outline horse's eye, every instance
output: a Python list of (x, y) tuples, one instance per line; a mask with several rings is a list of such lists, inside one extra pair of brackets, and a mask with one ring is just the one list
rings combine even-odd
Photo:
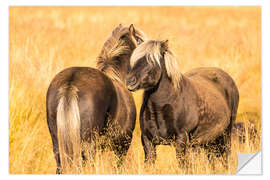
[(125, 34), (121, 36), (120, 39), (123, 39), (127, 37), (127, 35)]
[(141, 44), (143, 41), (141, 38), (137, 37), (136, 36), (136, 40), (138, 44)]

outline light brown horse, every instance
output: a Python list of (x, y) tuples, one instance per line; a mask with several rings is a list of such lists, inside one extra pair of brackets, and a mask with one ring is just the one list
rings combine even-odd
[[(124, 82), (125, 77), (130, 69), (130, 57), (132, 52), (136, 46), (145, 40), (145, 35), (140, 31), (134, 28), (134, 26), (126, 27), (120, 26), (113, 30), (112, 34), (105, 43), (97, 60), (97, 65), (98, 69), (87, 67), (73, 67), (65, 69), (56, 75), (52, 81), (47, 92), (46, 104), (47, 116), (47, 121), (53, 144), (53, 150), (57, 164), (57, 173), (62, 173), (65, 168), (78, 168), (78, 171), (82, 165), (82, 159), (85, 159), (85, 155), (86, 151), (90, 152), (89, 157), (94, 160), (96, 147), (96, 135), (103, 135), (108, 136), (112, 147), (119, 160), (117, 165), (120, 165), (128, 150), (131, 142), (136, 119), (136, 107), (132, 95), (127, 89)], [(82, 143), (89, 143), (88, 149), (82, 149)], [(106, 129), (111, 128), (109, 133)]]
[(145, 162), (155, 163), (156, 155), (156, 145), (163, 144), (174, 144), (176, 149), (177, 158), (181, 164), (186, 164), (184, 156), (187, 145), (200, 145), (208, 150), (214, 152), (217, 156), (224, 155), (227, 162), (231, 146), (231, 130), (236, 117), (239, 99), (239, 95), (238, 90), (233, 80), (227, 73), (220, 69), (212, 67), (206, 68), (196, 68), (184, 74), (181, 73), (175, 57), (168, 46), (168, 41), (158, 41), (150, 40), (144, 42), (135, 49), (131, 57), (131, 68), (126, 83), (129, 90), (134, 91), (140, 89), (144, 89), (144, 97), (141, 109), (140, 116), (141, 138), (145, 153)]

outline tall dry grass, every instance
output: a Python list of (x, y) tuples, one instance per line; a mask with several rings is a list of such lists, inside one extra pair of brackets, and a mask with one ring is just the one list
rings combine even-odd
[[(169, 146), (159, 146), (157, 150), (157, 159), (155, 167), (144, 167), (143, 161), (144, 157), (143, 149), (140, 140), (140, 132), (138, 120), (134, 133), (134, 137), (122, 170), (116, 169), (116, 160), (114, 154), (109, 151), (102, 153), (98, 151), (96, 162), (94, 167), (86, 165), (82, 173), (110, 174), (114, 173), (135, 174), (167, 174), (190, 173), (202, 174), (217, 173), (234, 173), (237, 166), (237, 152), (250, 153), (258, 151), (261, 147), (260, 135), (261, 127), (261, 13), (260, 7), (10, 7), (9, 28), (10, 33), (9, 44), (9, 52), (10, 56), (9, 67), (9, 169), (11, 174), (51, 174), (55, 173), (56, 165), (53, 153), (51, 140), (46, 121), (45, 97), (48, 86), (53, 77), (62, 69), (72, 66), (95, 66), (95, 60), (104, 42), (114, 28), (120, 23), (127, 25), (132, 23), (147, 34), (151, 38), (169, 38), (170, 46), (174, 51), (178, 58), (183, 73), (195, 67), (208, 66), (220, 67), (229, 73), (234, 79), (240, 91), (240, 103), (238, 112), (237, 121), (245, 122), (247, 126), (254, 125), (258, 130), (259, 137), (252, 141), (250, 135), (245, 144), (239, 144), (238, 138), (234, 138), (229, 170), (227, 171), (222, 167), (221, 158), (209, 163), (203, 150), (199, 153), (188, 150), (187, 157), (190, 163), (189, 168), (181, 169), (177, 168), (174, 148)], [(134, 94), (137, 109), (140, 110), (142, 90)]]

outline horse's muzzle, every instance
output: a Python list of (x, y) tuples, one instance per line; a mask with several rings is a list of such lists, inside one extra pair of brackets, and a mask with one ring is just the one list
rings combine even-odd
[(135, 76), (131, 76), (133, 77), (128, 78), (126, 82), (126, 85), (129, 91), (136, 91), (138, 88), (137, 81)]

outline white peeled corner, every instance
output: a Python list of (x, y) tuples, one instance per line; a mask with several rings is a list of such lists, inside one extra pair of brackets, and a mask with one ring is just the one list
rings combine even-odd
[(241, 175), (262, 175), (262, 167), (261, 162), (262, 164), (261, 157), (261, 151), (258, 152), (253, 154), (246, 154), (238, 153), (238, 167), (236, 173), (236, 174)]

